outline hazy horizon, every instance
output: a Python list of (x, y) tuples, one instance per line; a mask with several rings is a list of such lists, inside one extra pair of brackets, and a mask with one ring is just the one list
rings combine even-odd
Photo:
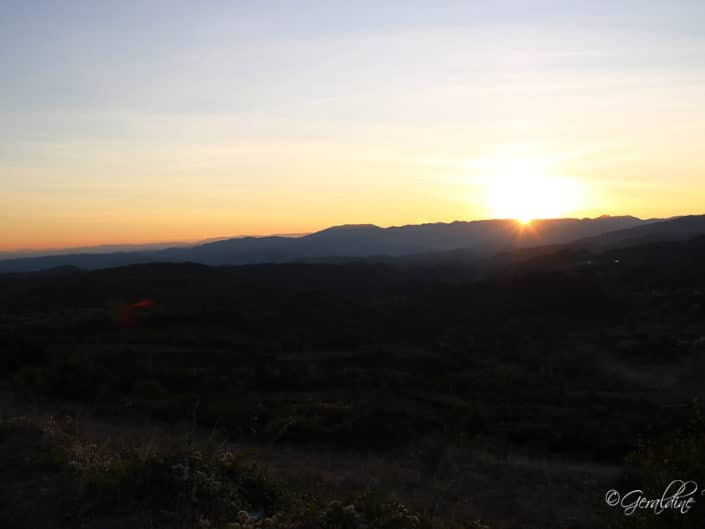
[(702, 2), (653, 2), (503, 1), (483, 5), (448, 2), (283, 2), (270, 7), (256, 2), (124, 2), (113, 4), (8, 1), (0, 9), (0, 197), (4, 229), (0, 251), (202, 240), (221, 234), (309, 233), (333, 225), (367, 223), (385, 226), (486, 218), (587, 217), (628, 212), (642, 219), (698, 213), (705, 196), (701, 147), (705, 139), (705, 39), (702, 29), (705, 7)]
[[(124, 250), (158, 249), (181, 246), (192, 246), (230, 239), (279, 237), (292, 238), (298, 238), (317, 233), (328, 229), (355, 226), (371, 226), (382, 229), (399, 228), (427, 225), (497, 221), (510, 221), (522, 224), (517, 219), (509, 218), (478, 218), (476, 219), (458, 219), (447, 221), (431, 221), (416, 223), (382, 225), (364, 222), (337, 224), (326, 226), (322, 226), (309, 232), (299, 233), (264, 233), (260, 234), (246, 233), (235, 233), (228, 235), (210, 236), (193, 240), (176, 240), (172, 241), (158, 240), (141, 242), (123, 241), (101, 244), (101, 243), (76, 246), (66, 246), (31, 248), (0, 249), (0, 258), (48, 255), (55, 253), (68, 253), (76, 251), (96, 250), (98, 254)], [(705, 215), (705, 213), (688, 213), (666, 217), (653, 217), (645, 218), (627, 214), (617, 215), (604, 214), (591, 217), (566, 216), (562, 217), (551, 217), (531, 219), (530, 223), (560, 220), (594, 220), (609, 217), (631, 217), (645, 222), (671, 219), (696, 215)]]

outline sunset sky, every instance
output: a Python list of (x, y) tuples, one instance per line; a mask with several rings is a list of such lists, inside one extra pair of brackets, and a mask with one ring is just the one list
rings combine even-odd
[(154, 241), (181, 241), (240, 234), (301, 233), (343, 223), (403, 224), (502, 217), (634, 215), (646, 218), (705, 212), (705, 3), (701, 1), (388, 1), (239, 1), (168, 2), (34, 1), (4, 0), (0, 12), (0, 250)]

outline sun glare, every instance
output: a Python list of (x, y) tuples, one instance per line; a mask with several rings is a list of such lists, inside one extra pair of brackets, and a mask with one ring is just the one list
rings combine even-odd
[(573, 179), (549, 176), (540, 172), (528, 162), (520, 161), (513, 161), (502, 166), (489, 178), (487, 188), (487, 205), (490, 215), (495, 218), (512, 218), (523, 224), (529, 224), (533, 219), (562, 217), (576, 209), (580, 193), (576, 183)]

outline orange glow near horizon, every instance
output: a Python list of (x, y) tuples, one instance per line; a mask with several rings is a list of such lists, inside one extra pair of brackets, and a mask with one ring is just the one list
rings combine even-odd
[[(45, 250), (106, 245), (196, 242), (218, 237), (260, 236), (309, 233), (340, 224), (373, 224), (384, 227), (414, 224), (506, 218), (527, 222), (533, 219), (629, 214), (645, 218), (701, 213), (702, 189), (664, 180), (626, 178), (603, 177), (594, 156), (572, 160), (557, 147), (509, 144), (468, 158), (420, 159), (413, 155), (388, 155), (375, 151), (359, 157), (357, 149), (304, 145), (296, 149), (298, 158), (291, 155), (292, 147), (256, 148), (256, 163), (271, 176), (250, 187), (239, 188), (237, 180), (202, 173), (200, 169), (180, 175), (158, 173), (150, 179), (124, 178), (122, 168), (105, 172), (104, 182), (84, 180), (75, 192), (70, 186), (80, 170), (56, 174), (58, 191), (39, 193), (0, 190), (5, 209), (0, 211), (0, 225), (13, 227), (0, 238), (0, 251)], [(128, 174), (143, 174), (147, 170), (136, 164), (123, 170)], [(321, 167), (335, 169), (337, 178), (330, 178)], [(236, 161), (225, 158), (219, 164), (236, 166)]]
[(59, 249), (106, 245), (193, 242), (214, 238), (312, 232), (340, 224), (374, 224), (381, 227), (500, 218), (528, 221), (541, 218), (631, 215), (645, 219), (705, 213), (705, 97), (705, 32), (697, 30), (702, 1), (641, 2), (638, 11), (628, 2), (562, 2), (559, 9), (523, 9), (517, 0), (500, 9), (485, 2), (439, 1), (404, 9), (381, 2), (315, 2), (305, 10), (292, 6), (274, 9), (262, 2), (186, 2), (178, 9), (164, 9), (160, 2), (140, 2), (140, 9), (126, 9), (121, 2), (103, 2), (94, 10), (89, 2), (13, 3), (3, 13), (3, 80), (0, 108), (0, 251)]

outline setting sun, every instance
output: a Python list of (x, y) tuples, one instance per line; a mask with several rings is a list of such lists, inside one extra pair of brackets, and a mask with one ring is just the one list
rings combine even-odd
[(580, 190), (578, 184), (572, 179), (565, 177), (549, 176), (538, 171), (530, 162), (522, 161), (514, 161), (503, 164), (489, 180), (487, 187), (487, 207), (491, 216), (497, 218), (511, 218), (527, 225), (532, 219), (560, 217), (570, 213), (579, 207)]

